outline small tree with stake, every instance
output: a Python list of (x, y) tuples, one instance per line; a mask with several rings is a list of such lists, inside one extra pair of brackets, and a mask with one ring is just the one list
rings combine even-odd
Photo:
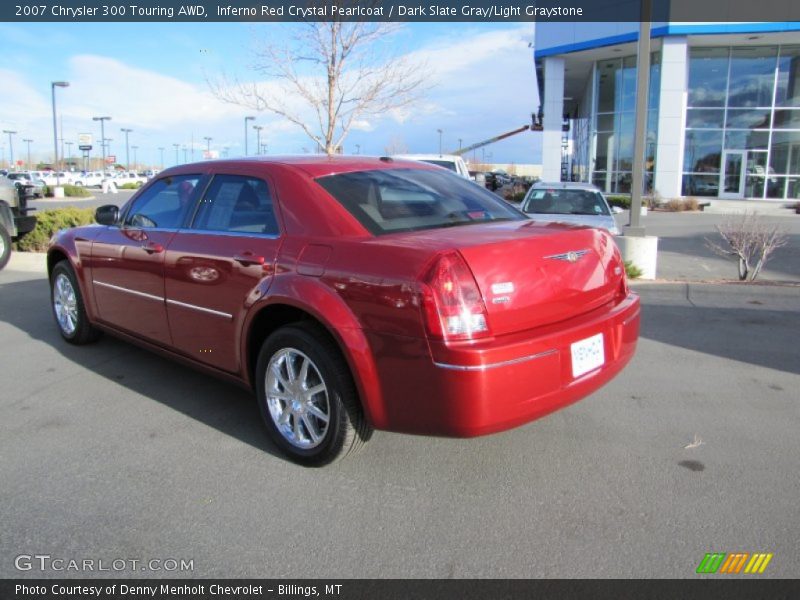
[[(405, 107), (415, 101), (422, 90), (425, 71), (402, 58), (380, 55), (384, 41), (397, 28), (396, 24), (335, 20), (293, 24), (293, 32), (289, 44), (266, 41), (255, 51), (253, 70), (281, 85), (271, 87), (264, 82), (243, 82), (225, 77), (208, 81), (212, 91), (219, 99), (255, 110), (272, 112), (296, 125), (323, 151), (329, 155), (339, 153), (346, 137), (360, 121), (369, 117), (381, 117), (391, 110)], [(347, 0), (336, 0), (337, 5), (348, 5)]]
[(706, 238), (706, 245), (711, 251), (720, 256), (727, 257), (735, 257), (738, 261), (739, 281), (754, 281), (758, 276), (774, 251), (787, 244), (788, 240), (786, 233), (780, 226), (763, 222), (757, 213), (745, 212), (740, 215), (727, 215), (724, 219), (722, 224), (716, 227), (724, 243), (719, 243)]

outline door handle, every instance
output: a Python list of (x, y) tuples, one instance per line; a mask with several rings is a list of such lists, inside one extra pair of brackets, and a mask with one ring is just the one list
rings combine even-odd
[(142, 249), (149, 254), (160, 253), (164, 251), (164, 247), (160, 244), (153, 242), (148, 242), (142, 245)]
[(248, 251), (234, 256), (234, 260), (245, 266), (252, 265), (264, 265), (265, 261), (264, 256), (256, 255)]

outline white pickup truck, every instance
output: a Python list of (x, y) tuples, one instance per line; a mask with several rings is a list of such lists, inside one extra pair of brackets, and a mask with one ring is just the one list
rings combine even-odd
[(473, 179), (470, 175), (466, 164), (462, 157), (457, 155), (439, 154), (401, 154), (392, 156), (394, 158), (412, 160), (424, 162), (448, 169), (467, 179)]

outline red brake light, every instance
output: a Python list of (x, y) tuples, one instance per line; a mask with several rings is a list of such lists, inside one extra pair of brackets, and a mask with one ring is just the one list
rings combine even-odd
[(468, 340), (489, 335), (487, 312), (476, 281), (465, 261), (458, 252), (452, 251), (437, 257), (422, 277), (423, 289), (423, 310), (429, 334), (433, 337), (448, 340)]

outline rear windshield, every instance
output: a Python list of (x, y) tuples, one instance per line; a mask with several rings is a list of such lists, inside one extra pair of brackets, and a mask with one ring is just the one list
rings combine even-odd
[(606, 202), (601, 194), (592, 190), (570, 189), (554, 189), (538, 188), (530, 190), (523, 203), (522, 209), (524, 213), (547, 214), (603, 215), (610, 215), (609, 210)]
[(505, 220), (524, 220), (524, 216), (493, 194), (470, 181), (447, 172), (416, 169), (397, 169), (354, 172), (323, 177), (315, 180), (357, 219), (369, 231), (375, 235), (406, 231), (441, 228)]

